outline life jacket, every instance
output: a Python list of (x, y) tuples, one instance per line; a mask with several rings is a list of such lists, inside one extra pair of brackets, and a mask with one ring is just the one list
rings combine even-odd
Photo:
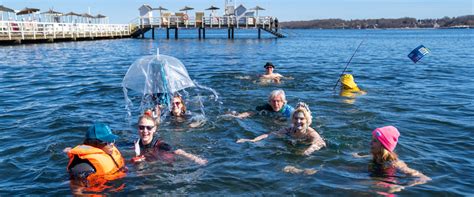
[(87, 160), (92, 164), (95, 169), (94, 175), (102, 176), (103, 175), (110, 175), (116, 173), (120, 171), (124, 168), (125, 164), (124, 160), (121, 154), (117, 148), (114, 145), (112, 149), (112, 154), (108, 154), (101, 149), (92, 146), (86, 145), (79, 145), (74, 148), (68, 153), (68, 157), (70, 158), (69, 163), (67, 167), (68, 171), (72, 166), (71, 165), (75, 157), (77, 157), (83, 160)]

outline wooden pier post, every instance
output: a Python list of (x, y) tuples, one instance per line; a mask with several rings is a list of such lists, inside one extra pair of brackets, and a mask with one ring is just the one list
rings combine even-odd
[(152, 27), (152, 38), (154, 41), (155, 37), (155, 29), (156, 28)]
[(176, 26), (175, 31), (175, 39), (178, 39), (178, 28)]
[(169, 27), (167, 27), (166, 30), (167, 34), (165, 35), (167, 35), (167, 39), (169, 39), (170, 35), (169, 37)]
[(198, 38), (201, 39), (201, 29), (203, 28), (199, 27), (198, 30)]
[(203, 39), (207, 38), (206, 37), (206, 32), (205, 34), (206, 30), (207, 29), (203, 28)]
[(258, 39), (262, 38), (261, 37), (261, 28), (258, 28)]
[(228, 39), (232, 38), (231, 37), (230, 33), (231, 35), (231, 28), (229, 26), (228, 31)]
[(234, 39), (234, 27), (232, 27), (231, 30), (231, 38)]

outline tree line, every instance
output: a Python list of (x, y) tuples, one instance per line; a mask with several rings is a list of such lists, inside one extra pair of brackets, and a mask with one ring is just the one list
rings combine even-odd
[(465, 15), (467, 16), (451, 17), (445, 17), (438, 19), (419, 19), (408, 17), (401, 18), (395, 19), (387, 19), (383, 18), (379, 19), (359, 19), (353, 20), (331, 19), (321, 19), (305, 21), (297, 21), (281, 22), (280, 24), (282, 28), (295, 29), (366, 29), (389, 28), (444, 28), (463, 27), (467, 27), (474, 28), (474, 15)]

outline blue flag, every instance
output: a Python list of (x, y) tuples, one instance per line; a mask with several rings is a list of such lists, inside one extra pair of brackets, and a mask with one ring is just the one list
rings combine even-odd
[(416, 63), (423, 57), (429, 53), (430, 53), (430, 50), (422, 45), (420, 45), (408, 54), (408, 57), (415, 63)]

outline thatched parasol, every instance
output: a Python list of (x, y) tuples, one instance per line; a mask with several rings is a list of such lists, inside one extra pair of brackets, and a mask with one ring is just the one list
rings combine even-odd
[(179, 10), (181, 11), (185, 11), (185, 12), (187, 16), (187, 11), (189, 10), (193, 10), (194, 8), (186, 6), (183, 8)]
[(265, 9), (259, 6), (256, 6), (256, 7), (249, 9), (251, 10), (255, 10), (256, 11), (256, 15), (258, 18), (258, 11), (261, 10), (265, 10)]
[(30, 8), (26, 7), (25, 8), (16, 13), (16, 15), (32, 14), (33, 13), (37, 12), (41, 9), (34, 8)]
[(12, 9), (5, 7), (2, 5), (0, 5), (0, 12), (14, 12), (12, 13), (16, 12)]
[(0, 5), (0, 14), (2, 22), (3, 20), (3, 12), (7, 12), (8, 13), (8, 17), (10, 17), (10, 13), (14, 13), (15, 11), (12, 9), (5, 7), (2, 5)]
[(164, 10), (169, 10), (165, 8), (164, 8), (161, 6), (157, 7), (159, 8), (153, 8), (153, 10), (159, 10), (160, 14), (160, 18), (161, 17), (163, 9)]
[(217, 10), (221, 8), (216, 7), (212, 5), (212, 6), (206, 9), (207, 10)]
[(57, 11), (55, 11), (51, 9), (47, 10), (49, 11), (43, 12), (40, 14), (53, 15), (62, 15), (62, 13)]
[(215, 15), (214, 11), (215, 13), (215, 10), (221, 9), (217, 7), (216, 7), (212, 5), (212, 6), (204, 10), (211, 10), (211, 12), (212, 14), (210, 15), (214, 16)]

